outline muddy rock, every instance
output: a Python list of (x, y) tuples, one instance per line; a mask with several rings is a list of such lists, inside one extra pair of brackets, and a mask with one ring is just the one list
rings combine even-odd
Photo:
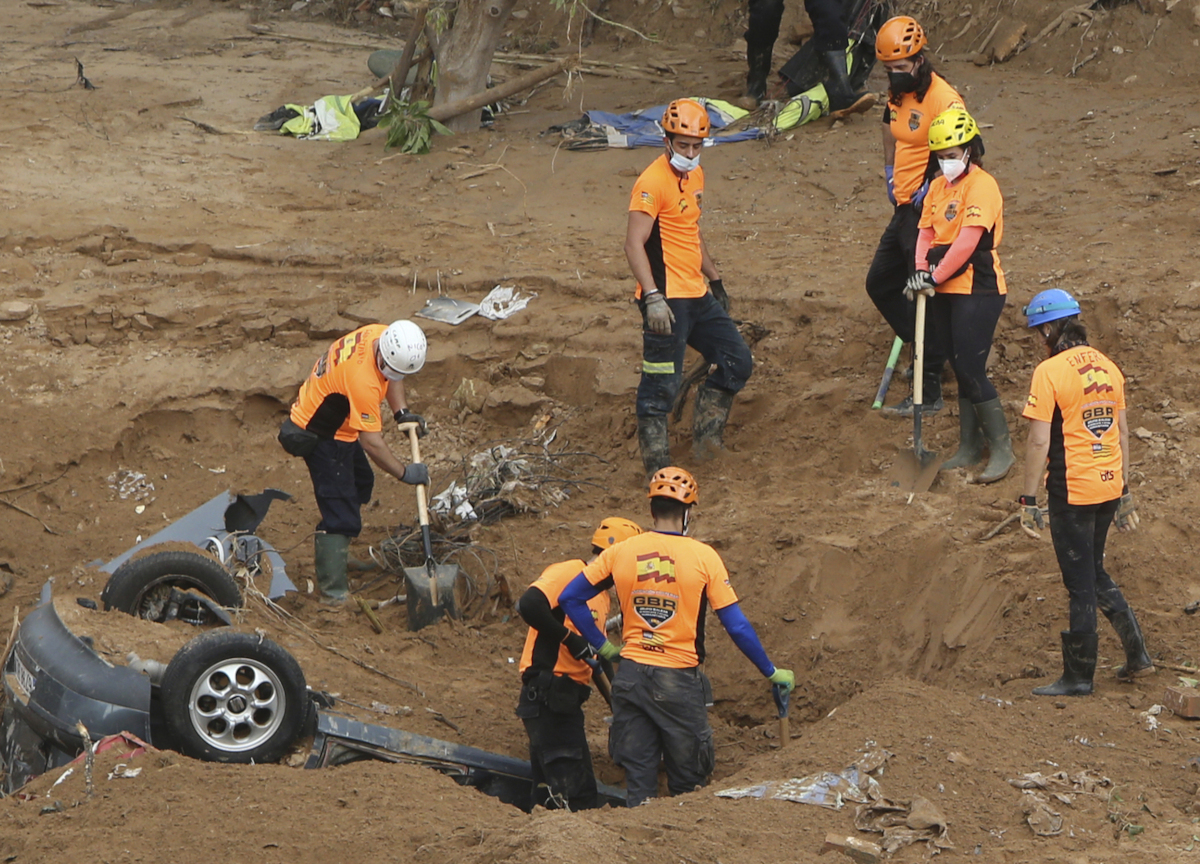
[(484, 405), (484, 413), (488, 418), (504, 425), (513, 426), (523, 426), (527, 424), (539, 408), (547, 401), (546, 397), (533, 392), (518, 384), (510, 384), (496, 388), (490, 392)]
[(483, 409), (490, 391), (490, 386), (478, 379), (464, 378), (452, 395), (448, 407), (455, 413), (465, 410), (475, 413), (480, 413)]
[(16, 322), (25, 320), (30, 317), (34, 310), (33, 304), (26, 301), (18, 300), (0, 302), (0, 321), (9, 322)]

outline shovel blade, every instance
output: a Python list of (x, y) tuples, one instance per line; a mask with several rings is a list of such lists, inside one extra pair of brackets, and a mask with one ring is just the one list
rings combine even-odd
[[(408, 626), (410, 630), (416, 631), (436, 622), (446, 615), (452, 618), (459, 618), (459, 613), (455, 597), (455, 590), (460, 568), (456, 565), (438, 565), (432, 568), (424, 567), (406, 568)], [(435, 585), (437, 596), (435, 603), (433, 594)]]
[(892, 483), (904, 492), (915, 493), (928, 492), (937, 476), (941, 461), (935, 453), (925, 451), (919, 456), (913, 450), (906, 450), (898, 454), (891, 471)]

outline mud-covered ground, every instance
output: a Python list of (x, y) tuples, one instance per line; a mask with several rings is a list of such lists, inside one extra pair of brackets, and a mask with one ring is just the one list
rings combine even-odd
[[(202, 0), (149, 3), (21, 2), (7, 9), (0, 173), (7, 194), (0, 246), (0, 300), (29, 303), (28, 316), (0, 323), (0, 621), (30, 607), (48, 577), (67, 615), (115, 660), (132, 644), (164, 661), (190, 633), (82, 611), (71, 600), (99, 595), (103, 577), (85, 564), (112, 557), (220, 492), (283, 488), (297, 497), (273, 508), (260, 533), (282, 551), (303, 590), (316, 515), (303, 465), (280, 452), (274, 431), (306, 370), (331, 338), (364, 322), (409, 316), (439, 291), (476, 301), (496, 283), (538, 292), (530, 307), (505, 322), (428, 323), (430, 362), (410, 384), (410, 403), (431, 421), (424, 447), (439, 489), (481, 445), (558, 428), (557, 446), (594, 455), (577, 464), (583, 482), (562, 506), (478, 529), (474, 540), (495, 554), (497, 581), (518, 594), (547, 564), (585, 552), (592, 525), (611, 512), (647, 522), (632, 416), (641, 342), (622, 246), (628, 190), (652, 151), (569, 152), (540, 132), (587, 109), (632, 110), (682, 95), (736, 96), (742, 69), (738, 4), (613, 4), (608, 13), (664, 40), (657, 46), (601, 25), (586, 55), (631, 66), (666, 58), (678, 77), (555, 79), (489, 130), (439, 141), (427, 157), (386, 155), (377, 130), (345, 145), (299, 141), (246, 131), (273, 107), (362, 88), (368, 47), (395, 42), (380, 27), (339, 28), (328, 16)], [(1177, 677), (1170, 671), (1120, 687), (1110, 672), (1122, 660), (1114, 634), (1103, 629), (1096, 696), (1062, 703), (1030, 697), (1031, 676), (1055, 674), (1066, 603), (1050, 545), (1010, 530), (983, 544), (977, 538), (1013, 510), (1019, 478), (982, 488), (950, 475), (910, 501), (891, 480), (912, 428), (869, 411), (892, 337), (863, 292), (863, 275), (886, 219), (877, 113), (838, 124), (815, 123), (775, 140), (708, 149), (705, 234), (741, 317), (770, 330), (755, 350), (755, 374), (735, 405), (722, 461), (694, 466), (685, 422), (673, 439), (678, 461), (695, 470), (702, 492), (693, 534), (717, 547), (771, 656), (798, 671), (790, 745), (781, 752), (768, 689), (720, 630), (709, 627), (718, 763), (713, 789), (845, 767), (870, 745), (893, 753), (880, 782), (891, 799), (929, 798), (949, 819), (950, 856), (1003, 862), (1188, 861), (1200, 836), (1196, 732), (1187, 720), (1143, 716)], [(1119, 362), (1130, 380), (1131, 484), (1144, 520), (1140, 532), (1111, 538), (1109, 566), (1139, 612), (1152, 654), (1170, 664), (1197, 660), (1194, 619), (1182, 610), (1200, 597), (1192, 472), (1200, 443), (1193, 372), (1200, 292), (1199, 16), (1192, 1), (1130, 3), (1044, 37), (1006, 64), (980, 67), (967, 60), (1003, 11), (1036, 35), (1073, 3), (917, 3), (947, 74), (985, 128), (987, 163), (1006, 197), (1003, 260), (1012, 294), (996, 337), (993, 373), (1023, 450), (1020, 409), (1038, 352), (1019, 310), (1038, 289), (1060, 285), (1080, 297), (1095, 344)], [(74, 776), (52, 793), (65, 810), (40, 816), (43, 801), (0, 801), (0, 853), (25, 862), (67, 853), (90, 860), (210, 861), (236, 844), (266, 861), (383, 860), (434, 862), (808, 861), (829, 832), (853, 835), (852, 814), (785, 802), (717, 800), (710, 789), (627, 812), (523, 814), (421, 769), (372, 763), (313, 773), (286, 766), (217, 766), (163, 753), (137, 779), (102, 781), (89, 801)], [(311, 686), (401, 710), (381, 722), (519, 756), (526, 743), (513, 709), (524, 630), (499, 592), (465, 619), (409, 634), (400, 611), (385, 608), (383, 636), (350, 611), (327, 611), (305, 594), (284, 600), (291, 624), (252, 604), (242, 625), (263, 628), (299, 658)], [(1112, 784), (1055, 805), (1066, 822), (1058, 837), (1034, 837), (1011, 777), (1058, 771), (1099, 773)], [(415, 520), (412, 491), (381, 476), (356, 553)], [(567, 49), (563, 17), (522, 2), (507, 44), (525, 50)], [(602, 780), (621, 782), (606, 754), (602, 702), (591, 702), (588, 728)], [(492, 394), (480, 414), (449, 407), (462, 378), (483, 380)], [(953, 406), (926, 424), (933, 448), (953, 448), (958, 425)], [(122, 472), (142, 473), (154, 489), (121, 498)], [(329, 646), (413, 685), (406, 688), (328, 651)], [(921, 843), (895, 853), (900, 862), (927, 856)], [(74, 56), (97, 89), (76, 88)], [(388, 581), (367, 592), (382, 600), (401, 587)], [(314, 41), (262, 36), (250, 24)]]

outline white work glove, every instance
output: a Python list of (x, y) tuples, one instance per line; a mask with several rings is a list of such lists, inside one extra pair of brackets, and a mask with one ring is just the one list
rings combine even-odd
[(671, 334), (675, 318), (661, 291), (657, 291), (645, 297), (646, 311), (646, 320), (648, 328), (654, 333), (661, 335)]
[(906, 299), (913, 301), (918, 293), (924, 294), (928, 297), (934, 297), (936, 283), (933, 279), (932, 275), (929, 271), (921, 270), (909, 277), (905, 286), (904, 291)]

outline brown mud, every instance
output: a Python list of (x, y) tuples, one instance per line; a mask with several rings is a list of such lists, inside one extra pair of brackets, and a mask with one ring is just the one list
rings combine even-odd
[[(0, 299), (31, 304), (28, 318), (0, 323), (0, 497), (27, 512), (0, 504), (0, 621), (30, 608), (48, 577), (65, 615), (115, 663), (130, 649), (165, 662), (190, 631), (81, 610), (73, 598), (98, 596), (104, 577), (86, 563), (109, 559), (220, 492), (284, 488), (296, 499), (275, 506), (261, 529), (304, 589), (316, 516), (305, 469), (275, 444), (277, 423), (317, 352), (358, 323), (411, 315), (440, 290), (476, 301), (496, 283), (539, 292), (528, 309), (501, 323), (429, 324), (430, 362), (410, 384), (410, 403), (431, 421), (423, 447), (439, 490), (482, 443), (530, 437), (547, 422), (572, 449), (594, 454), (580, 488), (556, 510), (513, 517), (474, 533), (517, 593), (549, 563), (584, 553), (592, 526), (609, 513), (647, 520), (632, 417), (641, 342), (622, 245), (628, 190), (652, 151), (569, 152), (540, 132), (590, 109), (631, 110), (687, 94), (735, 97), (745, 61), (736, 51), (744, 14), (739, 4), (613, 4), (609, 14), (665, 41), (660, 47), (602, 25), (587, 56), (632, 65), (665, 58), (677, 77), (557, 79), (488, 130), (442, 140), (423, 158), (384, 154), (379, 131), (340, 145), (245, 132), (276, 105), (358, 90), (368, 81), (363, 45), (394, 45), (386, 27), (344, 29), (325, 16), (201, 1), (12, 3), (0, 56), (7, 73), (0, 172), (7, 194), (0, 246)], [(1160, 701), (1173, 672), (1118, 686), (1119, 643), (1103, 624), (1096, 696), (1061, 703), (1031, 697), (1032, 677), (1055, 675), (1066, 604), (1048, 535), (1036, 542), (1011, 529), (983, 544), (976, 539), (1012, 511), (1019, 478), (982, 488), (950, 475), (910, 501), (889, 479), (912, 427), (869, 411), (892, 337), (863, 292), (863, 276), (887, 216), (876, 112), (832, 125), (822, 120), (775, 140), (708, 149), (705, 235), (741, 318), (766, 326), (750, 384), (737, 399), (720, 462), (692, 464), (687, 420), (673, 432), (673, 453), (697, 475), (702, 497), (693, 533), (718, 548), (772, 658), (798, 671), (790, 746), (780, 751), (769, 690), (718, 627), (709, 626), (718, 761), (713, 788), (627, 812), (523, 814), (422, 769), (376, 764), (309, 773), (289, 766), (216, 766), (169, 754), (139, 756), (140, 777), (98, 782), (90, 800), (74, 775), (46, 797), (51, 776), (34, 783), (37, 800), (0, 802), (0, 854), (33, 862), (67, 851), (88, 860), (211, 861), (235, 843), (266, 861), (385, 860), (424, 862), (783, 861), (812, 859), (828, 831), (853, 834), (852, 814), (784, 802), (717, 800), (713, 789), (845, 767), (871, 742), (894, 753), (880, 782), (891, 798), (929, 797), (949, 818), (952, 858), (1013, 862), (1188, 861), (1200, 837), (1196, 729), (1165, 714), (1151, 732), (1142, 713)], [(1129, 376), (1132, 487), (1144, 519), (1140, 532), (1111, 537), (1108, 563), (1140, 616), (1153, 655), (1172, 664), (1196, 660), (1197, 518), (1192, 482), (1200, 436), (1193, 372), (1200, 300), (1199, 22), (1192, 1), (1129, 3), (1046, 37), (1005, 64), (979, 67), (967, 59), (1003, 12), (1036, 34), (1073, 3), (917, 3), (947, 74), (985, 128), (987, 163), (1007, 199), (1002, 260), (1012, 293), (996, 336), (992, 372), (1022, 450), (1020, 410), (1038, 353), (1019, 310), (1038, 289), (1059, 285), (1079, 296), (1094, 340)], [(262, 628), (299, 658), (310, 684), (364, 707), (362, 717), (518, 756), (526, 744), (514, 709), (524, 628), (500, 596), (467, 619), (409, 634), (401, 610), (383, 609), (383, 636), (350, 611), (329, 611), (304, 594), (284, 600), (291, 624), (252, 604), (240, 626)], [(1034, 837), (1010, 777), (1094, 770), (1114, 785), (1059, 807), (1067, 823), (1059, 837)], [(381, 476), (357, 554), (415, 518), (412, 492)], [(507, 44), (523, 50), (566, 49), (565, 17), (522, 3)], [(949, 452), (958, 434), (951, 381), (946, 410), (926, 423), (926, 446)], [(479, 414), (450, 409), (450, 398), (464, 376), (484, 381), (494, 394)], [(587, 706), (593, 753), (603, 780), (621, 781), (606, 755), (602, 703)], [(252, 22), (324, 42), (269, 39), (247, 29)], [(145, 474), (142, 491), (120, 498), (120, 471)], [(413, 685), (407, 688), (328, 651), (329, 646)], [(72, 87), (77, 56), (97, 90)], [(925, 858), (920, 845), (896, 853), (899, 862)]]

